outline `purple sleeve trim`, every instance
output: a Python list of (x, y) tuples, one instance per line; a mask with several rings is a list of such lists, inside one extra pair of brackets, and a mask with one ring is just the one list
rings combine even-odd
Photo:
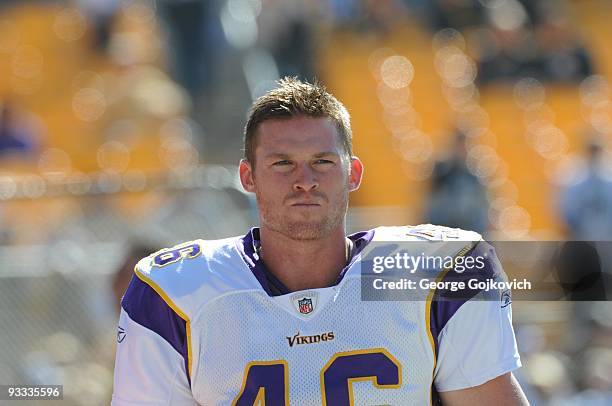
[[(453, 316), (461, 307), (464, 304), (478, 294), (482, 290), (474, 289), (468, 289), (457, 292), (452, 292), (449, 290), (437, 290), (434, 295), (430, 309), (430, 330), (434, 341), (436, 357), (438, 353), (438, 338), (440, 333)], [(465, 254), (465, 257), (478, 257), (485, 258), (483, 269), (474, 270), (467, 270), (462, 273), (457, 273), (452, 270), (448, 271), (442, 279), (444, 281), (466, 281), (472, 279), (485, 280), (503, 272), (496, 255), (493, 247), (487, 243), (482, 241)]]
[(121, 303), (122, 307), (133, 321), (161, 336), (166, 341), (183, 357), (189, 383), (190, 379), (188, 365), (188, 347), (186, 331), (186, 321), (179, 316), (157, 293), (153, 288), (134, 275), (132, 278)]

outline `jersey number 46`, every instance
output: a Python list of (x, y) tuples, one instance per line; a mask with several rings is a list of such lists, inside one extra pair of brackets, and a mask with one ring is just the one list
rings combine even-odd
[[(322, 391), (322, 405), (354, 406), (352, 382), (361, 381), (372, 381), (375, 387), (381, 389), (396, 389), (400, 387), (402, 378), (401, 365), (389, 352), (381, 348), (336, 353), (323, 367), (320, 373), (320, 380)], [(289, 367), (286, 361), (282, 360), (275, 361), (257, 361), (251, 362), (246, 366), (241, 391), (231, 404), (234, 406), (273, 405), (289, 406)]]

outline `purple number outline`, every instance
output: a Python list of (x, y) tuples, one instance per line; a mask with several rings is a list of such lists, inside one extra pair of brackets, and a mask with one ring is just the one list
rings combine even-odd
[(384, 348), (374, 348), (372, 349), (358, 350), (336, 353), (328, 362), (322, 370), (320, 375), (323, 405), (354, 406), (352, 383), (359, 381), (371, 381), (377, 389), (399, 389), (402, 384), (402, 367), (398, 360)]
[[(251, 406), (261, 404), (262, 399), (264, 405), (285, 406), (289, 406), (289, 386), (288, 365), (285, 360), (276, 360), (274, 361), (256, 361), (248, 363), (245, 369), (242, 386), (241, 390), (232, 403), (232, 406)], [(283, 388), (281, 392), (280, 388)]]
[[(360, 381), (371, 381), (376, 389), (397, 389), (401, 387), (403, 378), (401, 365), (397, 359), (384, 348), (374, 348), (336, 353), (325, 365), (320, 372), (320, 380), (323, 405), (344, 406), (354, 406), (352, 383)], [(289, 368), (287, 362), (283, 360), (273, 361), (255, 361), (248, 363), (245, 369), (241, 390), (232, 403), (232, 406), (252, 406), (262, 401), (266, 404), (284, 406), (289, 406)], [(279, 390), (282, 386), (283, 391)]]

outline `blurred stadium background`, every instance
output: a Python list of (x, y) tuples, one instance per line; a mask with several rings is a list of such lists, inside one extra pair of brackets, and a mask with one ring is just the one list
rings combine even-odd
[[(64, 405), (109, 404), (119, 297), (137, 256), (181, 241), (242, 234), (258, 218), (252, 198), (240, 190), (235, 169), (241, 154), (242, 128), (249, 104), (284, 75), (321, 79), (352, 113), (355, 152), (366, 164), (365, 183), (352, 197), (348, 228), (352, 231), (383, 224), (413, 224), (429, 221), (479, 230), (491, 239), (612, 239), (612, 184), (605, 168), (611, 161), (607, 145), (612, 135), (612, 103), (608, 85), (612, 77), (611, 26), (612, 2), (601, 0), (309, 0), (90, 0), (68, 1), (2, 0), (0, 12), (0, 383), (65, 384)], [(612, 405), (612, 308), (608, 302), (514, 302), (515, 324), (524, 366), (518, 375), (534, 405)]]

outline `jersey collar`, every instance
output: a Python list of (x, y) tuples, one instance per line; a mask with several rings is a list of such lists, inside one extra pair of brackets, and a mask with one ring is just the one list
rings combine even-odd
[[(247, 234), (242, 237), (238, 243), (238, 249), (245, 262), (264, 290), (270, 296), (277, 296), (292, 293), (289, 289), (268, 270), (258, 253), (260, 245), (259, 227), (253, 227)], [(374, 235), (374, 230), (368, 230), (349, 235), (348, 238), (352, 241), (353, 245), (347, 265), (341, 271), (334, 285), (338, 285), (348, 270), (360, 253), (372, 239)]]

